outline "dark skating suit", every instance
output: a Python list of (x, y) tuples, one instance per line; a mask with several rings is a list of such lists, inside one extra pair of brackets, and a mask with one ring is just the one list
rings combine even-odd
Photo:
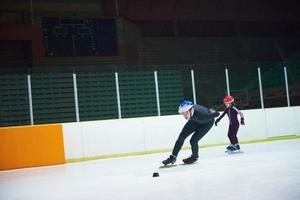
[(198, 151), (198, 143), (201, 138), (210, 130), (214, 123), (214, 118), (219, 116), (219, 112), (213, 112), (209, 109), (203, 106), (197, 104), (192, 107), (191, 116), (187, 123), (184, 126), (177, 140), (173, 149), (172, 154), (173, 156), (177, 157), (178, 154), (183, 145), (186, 138), (193, 133), (194, 133), (191, 138), (190, 142), (192, 149), (192, 154), (195, 158), (199, 158)]
[(238, 114), (240, 114), (240, 116), (242, 119), (244, 118), (242, 112), (240, 112), (237, 108), (232, 105), (228, 107), (227, 107), (222, 114), (216, 121), (217, 124), (225, 115), (226, 114), (228, 115), (229, 121), (228, 137), (232, 145), (233, 144), (238, 144), (237, 132), (238, 132), (239, 127)]

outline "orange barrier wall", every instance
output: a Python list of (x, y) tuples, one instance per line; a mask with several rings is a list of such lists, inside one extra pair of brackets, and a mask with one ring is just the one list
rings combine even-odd
[(20, 168), (42, 166), (60, 164), (66, 163), (65, 162), (64, 146), (62, 130), (62, 125), (58, 124), (54, 125), (46, 125), (26, 126), (14, 127), (0, 128), (0, 170), (15, 169)]

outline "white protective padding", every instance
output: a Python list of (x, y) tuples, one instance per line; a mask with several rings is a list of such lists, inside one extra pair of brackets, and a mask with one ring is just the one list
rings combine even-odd
[(295, 130), (297, 126), (294, 122), (294, 118), (297, 117), (294, 115), (293, 108), (291, 107), (283, 107), (279, 108), (273, 108), (265, 109), (266, 118), (267, 134), (268, 137), (273, 137), (280, 136), (291, 135), (295, 134)]
[[(169, 149), (173, 148), (177, 138), (186, 121), (182, 115), (171, 115), (169, 116), (162, 116), (135, 118), (95, 121), (68, 123), (63, 123), (63, 130), (66, 159), (71, 159), (123, 153), (141, 152), (150, 150)], [(242, 110), (245, 118), (245, 126), (240, 126), (238, 137), (240, 141), (246, 141), (278, 136), (293, 135), (300, 135), (300, 106), (296, 107), (288, 107), (264, 109)], [(217, 126), (213, 126), (211, 130), (201, 139), (200, 144), (212, 144), (229, 143), (227, 136), (228, 128), (228, 117), (224, 116)], [(190, 136), (185, 141), (184, 146), (189, 146), (189, 142)]]
[(136, 119), (109, 120), (86, 122), (82, 122), (82, 129), (84, 136), (84, 144), (87, 156), (93, 156), (109, 154), (143, 151), (145, 147), (144, 135), (143, 133), (142, 118), (134, 118)]
[(300, 106), (296, 106), (298, 107), (292, 107), (294, 119), (293, 120), (293, 124), (295, 128), (294, 130), (296, 134), (296, 135), (300, 135)]
[(143, 123), (145, 139), (145, 150), (152, 150), (164, 148), (171, 148), (176, 140), (180, 132), (186, 121), (183, 117), (182, 115), (171, 115), (173, 116), (168, 116), (154, 117), (144, 118)]
[(248, 110), (242, 111), (244, 115), (245, 121), (245, 125), (240, 125), (240, 128), (238, 134), (239, 138), (241, 141), (246, 140), (252, 140), (259, 139), (263, 139), (268, 137), (267, 134), (266, 120), (265, 111), (262, 109), (255, 109), (251, 110)]
[(77, 122), (73, 123), (64, 123), (62, 127), (63, 127), (64, 146), (65, 150), (65, 156), (67, 159), (74, 158), (80, 158), (85, 157), (84, 155), (83, 142), (82, 137), (83, 139), (83, 134), (81, 130), (81, 123), (75, 123)]

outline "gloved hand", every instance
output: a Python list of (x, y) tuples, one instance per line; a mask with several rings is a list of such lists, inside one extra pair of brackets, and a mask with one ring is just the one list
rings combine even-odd
[(217, 123), (221, 120), (217, 119), (216, 118), (215, 125), (216, 127), (217, 125)]
[(241, 118), (241, 123), (240, 121), (241, 125), (245, 125), (244, 118)]

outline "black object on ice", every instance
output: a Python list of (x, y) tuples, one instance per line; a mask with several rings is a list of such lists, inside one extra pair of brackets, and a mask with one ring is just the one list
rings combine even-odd
[(159, 173), (158, 172), (154, 172), (153, 175), (153, 177), (159, 177)]

